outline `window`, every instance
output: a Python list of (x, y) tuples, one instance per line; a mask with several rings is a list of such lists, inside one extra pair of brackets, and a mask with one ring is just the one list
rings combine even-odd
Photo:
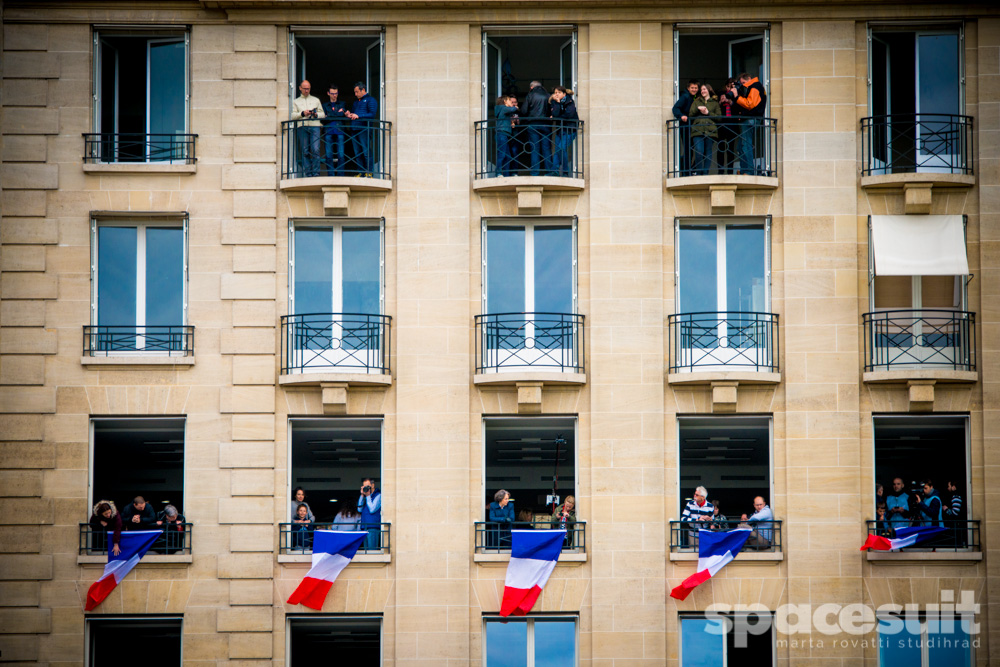
[(297, 372), (309, 372), (345, 369), (351, 372), (388, 373), (388, 317), (383, 316), (383, 220), (361, 221), (344, 224), (323, 220), (290, 222), (289, 291), (290, 316), (286, 318), (285, 342), (287, 355), (284, 366)]
[(176, 222), (164, 217), (144, 220), (92, 220), (92, 326), (88, 332), (86, 347), (91, 354), (105, 354), (139, 352), (183, 355), (192, 351), (192, 333), (186, 325), (187, 299), (187, 220)]
[(771, 667), (775, 664), (774, 634), (771, 614), (737, 614), (708, 617), (697, 615), (685, 615), (680, 618), (681, 638), (680, 661), (681, 667), (716, 667), (720, 665), (744, 665), (748, 667)]
[(716, 93), (721, 92), (727, 79), (746, 73), (758, 78), (769, 93), (769, 31), (766, 25), (751, 24), (731, 27), (714, 27), (710, 25), (680, 24), (675, 27), (675, 99), (680, 95), (689, 80), (694, 79), (712, 86)]
[(550, 94), (556, 85), (576, 90), (577, 34), (574, 26), (511, 26), (507, 27), (485, 27), (482, 34), (483, 58), (483, 119), (492, 119), (495, 101), (502, 94), (515, 95), (521, 103), (533, 80), (538, 80)]
[(974, 663), (975, 635), (972, 631), (972, 619), (960, 618), (945, 614), (931, 617), (916, 617), (899, 614), (879, 613), (878, 618), (879, 667), (971, 667)]
[(142, 656), (141, 663), (153, 667), (179, 667), (182, 663), (182, 617), (138, 616), (98, 616), (86, 618), (87, 644), (87, 667), (98, 667), (122, 663), (122, 656)]
[(483, 650), (485, 667), (574, 667), (578, 664), (577, 635), (578, 618), (574, 616), (533, 616), (522, 618), (484, 617)]
[(99, 136), (99, 141), (88, 149), (87, 156), (102, 162), (184, 162), (194, 154), (187, 137), (188, 127), (188, 78), (189, 32), (177, 28), (148, 30), (97, 28), (94, 33), (94, 130)]
[(683, 369), (707, 370), (716, 367), (739, 365), (765, 369), (776, 367), (776, 318), (770, 311), (770, 219), (723, 220), (712, 218), (678, 218), (675, 224), (676, 307), (678, 315), (673, 320), (671, 350), (674, 354), (673, 366)]
[(576, 268), (576, 224), (574, 220), (521, 221), (483, 221), (483, 285), (482, 350), (481, 367), (495, 371), (540, 366), (570, 370), (582, 365), (581, 351), (582, 319), (577, 313)]
[(379, 667), (382, 663), (381, 634), (382, 620), (380, 616), (311, 616), (288, 616), (288, 655), (291, 666), (328, 664), (334, 655), (336, 664), (350, 665), (358, 667)]
[(379, 118), (384, 117), (385, 97), (384, 55), (385, 41), (383, 29), (378, 27), (356, 29), (344, 27), (325, 28), (294, 28), (289, 34), (289, 51), (295, 55), (290, 59), (289, 104), (299, 95), (298, 86), (302, 80), (308, 79), (312, 85), (312, 95), (324, 102), (329, 101), (326, 94), (330, 85), (338, 85), (339, 99), (350, 107), (355, 98), (353, 92), (356, 82), (366, 82), (368, 94), (373, 96), (378, 105)]
[(872, 116), (871, 141), (871, 174), (919, 172), (956, 173), (969, 160), (964, 111), (964, 66), (962, 52), (964, 35), (960, 27), (929, 26), (917, 29), (911, 26), (870, 26), (869, 101)]

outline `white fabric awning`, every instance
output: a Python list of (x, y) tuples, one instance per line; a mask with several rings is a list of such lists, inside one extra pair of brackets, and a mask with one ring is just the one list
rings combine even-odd
[(969, 274), (963, 216), (959, 215), (871, 215), (871, 231), (874, 260), (874, 274), (880, 276), (921, 276), (940, 275), (953, 276)]

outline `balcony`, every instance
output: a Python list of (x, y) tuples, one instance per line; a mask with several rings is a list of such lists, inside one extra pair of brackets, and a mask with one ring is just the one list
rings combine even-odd
[(772, 384), (780, 382), (778, 315), (773, 313), (743, 312), (702, 312), (674, 314), (668, 317), (669, 358), (667, 379), (670, 384), (707, 384), (718, 381), (751, 384)]
[[(515, 522), (502, 524), (495, 522), (474, 522), (475, 542), (475, 560), (479, 562), (505, 561), (509, 559), (512, 546), (511, 530), (548, 530), (558, 528), (552, 521), (537, 519), (533, 521)], [(567, 534), (562, 547), (560, 561), (577, 562), (586, 560), (586, 521), (574, 521), (566, 525)]]
[(734, 530), (740, 528), (751, 528), (753, 532), (738, 556), (736, 562), (757, 561), (779, 561), (783, 559), (782, 520), (759, 522), (755, 525), (735, 520), (716, 521), (708, 525), (673, 520), (669, 521), (670, 540), (670, 561), (698, 560), (698, 529), (723, 531)]
[(939, 310), (930, 309), (877, 311), (863, 314), (864, 344), (864, 382), (901, 382), (915, 380), (950, 382), (976, 382), (978, 378), (976, 364), (975, 313), (945, 309)]
[(578, 385), (586, 383), (584, 363), (584, 316), (580, 314), (552, 313), (501, 313), (475, 316), (475, 355), (476, 365), (474, 383), (499, 385), (529, 382), (537, 383)]
[(83, 172), (140, 172), (195, 173), (196, 167), (195, 140), (198, 134), (94, 133), (84, 133)]
[[(929, 560), (940, 561), (982, 561), (982, 551), (980, 525), (980, 520), (966, 520), (964, 521), (942, 521), (941, 523), (947, 530), (927, 541), (914, 546), (891, 551), (867, 550), (866, 561), (925, 561)], [(876, 535), (891, 538), (895, 536), (892, 528), (885, 521), (869, 520), (865, 522), (867, 535)]]
[(316, 386), (331, 382), (362, 386), (385, 386), (391, 384), (390, 363), (391, 317), (386, 315), (346, 313), (314, 313), (281, 316), (281, 364), (279, 385)]
[(320, 120), (290, 120), (281, 123), (280, 188), (284, 190), (319, 191), (325, 188), (346, 188), (352, 191), (388, 191), (392, 190), (391, 171), (391, 122), (369, 119), (346, 121), (324, 119)]
[(975, 184), (974, 167), (973, 121), (971, 116), (938, 114), (892, 114), (861, 118), (862, 158), (861, 183), (862, 188), (953, 187), (970, 187)]
[(360, 528), (348, 527), (343, 524), (327, 523), (313, 523), (303, 527), (293, 523), (279, 523), (279, 562), (295, 562), (311, 560), (313, 539), (315, 530), (367, 530), (369, 534), (356, 553), (354, 561), (365, 563), (390, 563), (391, 543), (391, 523), (386, 523), (366, 525)]
[[(174, 563), (192, 563), (192, 523), (183, 523), (176, 529), (165, 530), (149, 550), (144, 558), (145, 562)], [(108, 553), (108, 538), (106, 533), (94, 531), (89, 523), (79, 523), (78, 553), (77, 564), (94, 564), (106, 562)]]
[(475, 122), (474, 190), (491, 191), (514, 191), (521, 187), (555, 191), (564, 190), (582, 190), (585, 186), (584, 122), (580, 120), (554, 119), (522, 119), (512, 128), (499, 128), (497, 119)]
[(772, 190), (778, 187), (777, 168), (777, 122), (774, 118), (706, 116), (697, 119), (693, 125), (674, 119), (666, 121), (667, 144), (667, 159), (666, 188), (672, 191), (692, 191), (718, 189), (722, 191), (755, 190)]
[(83, 326), (83, 356), (80, 363), (87, 366), (194, 366), (194, 351), (193, 347), (194, 325), (167, 326), (103, 325)]

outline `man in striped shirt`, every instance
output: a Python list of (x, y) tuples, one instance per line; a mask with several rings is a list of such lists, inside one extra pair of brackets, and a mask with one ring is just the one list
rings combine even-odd
[(966, 525), (963, 523), (965, 518), (964, 513), (963, 500), (958, 488), (956, 481), (949, 479), (946, 484), (946, 488), (948, 493), (943, 506), (943, 516), (945, 523), (944, 525), (952, 527), (956, 547), (964, 547), (966, 544)]
[(681, 521), (694, 523), (703, 522), (705, 526), (699, 526), (693, 530), (689, 531), (682, 531), (682, 535), (685, 535), (692, 544), (697, 544), (696, 540), (697, 536), (697, 528), (703, 528), (708, 529), (714, 514), (714, 506), (706, 500), (708, 494), (707, 489), (703, 486), (698, 486), (695, 490), (693, 499), (688, 502), (682, 514)]

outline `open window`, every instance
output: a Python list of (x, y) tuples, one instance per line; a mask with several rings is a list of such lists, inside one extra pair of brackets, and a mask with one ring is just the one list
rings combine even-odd
[(879, 612), (877, 616), (878, 624), (878, 667), (972, 667), (975, 663), (975, 649), (978, 641), (974, 615), (959, 615), (944, 613), (908, 615), (903, 613)]
[(121, 663), (123, 656), (142, 656), (141, 663), (153, 667), (179, 667), (182, 663), (182, 618), (165, 616), (91, 616), (86, 618), (87, 667), (99, 667)]
[(578, 639), (578, 616), (534, 615), (520, 618), (512, 617), (507, 618), (483, 616), (483, 667), (575, 667), (579, 664)]
[(193, 140), (188, 134), (189, 84), (189, 33), (185, 28), (142, 29), (107, 27), (95, 27), (93, 38), (94, 56), (94, 131), (97, 137), (88, 137), (87, 160), (103, 162), (155, 162), (184, 163), (193, 158)]
[(767, 24), (676, 24), (674, 33), (675, 53), (674, 99), (678, 98), (689, 80), (693, 79), (711, 85), (717, 95), (722, 91), (727, 80), (745, 73), (758, 78), (766, 90), (770, 92), (769, 71), (769, 28)]
[(869, 103), (871, 114), (870, 174), (882, 174), (923, 172), (958, 173), (970, 160), (967, 132), (971, 131), (964, 118), (964, 71), (963, 52), (964, 36), (961, 26), (936, 26), (874, 25), (869, 27)]
[(288, 631), (288, 652), (289, 664), (293, 666), (326, 664), (330, 662), (331, 656), (336, 656), (336, 663), (361, 667), (377, 667), (382, 664), (382, 620), (381, 616), (291, 616), (287, 617)]
[(773, 667), (776, 663), (775, 636), (773, 617), (770, 613), (724, 614), (703, 615), (685, 614), (680, 617), (680, 667), (703, 667), (721, 665), (744, 665), (748, 667)]
[(575, 26), (486, 26), (482, 32), (483, 94), (483, 120), (492, 119), (494, 103), (501, 94), (515, 95), (520, 103), (528, 92), (531, 81), (536, 80), (550, 93), (557, 84), (576, 91), (577, 35)]
[(389, 353), (389, 318), (384, 315), (384, 220), (333, 221), (326, 218), (289, 221), (289, 315), (283, 318), (283, 371), (300, 373), (336, 371), (383, 374), (388, 373)]
[(299, 94), (298, 86), (304, 78), (311, 81), (313, 94), (323, 102), (327, 102), (328, 85), (338, 85), (339, 101), (345, 102), (349, 108), (355, 99), (353, 92), (356, 83), (362, 80), (367, 86), (367, 92), (374, 97), (378, 105), (379, 118), (383, 117), (385, 105), (384, 63), (385, 38), (383, 29), (378, 27), (366, 28), (307, 28), (293, 26), (289, 33), (289, 53), (294, 55), (290, 58), (289, 103)]
[(91, 355), (142, 354), (188, 355), (193, 352), (193, 329), (187, 326), (187, 218), (139, 217), (133, 218), (91, 219), (91, 260), (92, 320), (85, 332), (85, 353)]

